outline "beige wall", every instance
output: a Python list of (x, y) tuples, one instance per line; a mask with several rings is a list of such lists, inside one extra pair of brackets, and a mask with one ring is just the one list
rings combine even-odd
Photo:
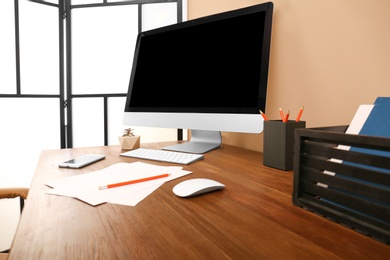
[[(305, 109), (301, 119), (307, 121), (307, 127), (328, 126), (349, 124), (359, 104), (369, 104), (374, 102), (377, 96), (390, 96), (390, 0), (315, 0), (274, 0), (274, 11), (272, 37), (269, 81), (267, 97), (266, 112), (269, 119), (279, 119), (278, 107), (282, 107), (285, 110), (291, 109), (291, 117), (295, 117), (300, 107), (304, 105)], [(188, 19), (194, 18), (265, 2), (253, 0), (188, 0)], [(243, 134), (223, 133), (224, 143), (245, 147), (253, 150), (262, 151), (263, 134)]]

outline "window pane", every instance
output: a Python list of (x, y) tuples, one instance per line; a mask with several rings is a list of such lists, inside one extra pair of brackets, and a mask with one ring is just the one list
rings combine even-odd
[(149, 4), (143, 5), (142, 12), (142, 30), (144, 31), (149, 30), (168, 25), (177, 23), (177, 3), (160, 3), (158, 4)]
[(58, 8), (28, 1), (19, 1), (20, 11), (20, 46), (21, 56), (21, 90), (22, 94), (59, 94), (59, 43), (58, 20)]
[(116, 6), (93, 8), (87, 8), (73, 9), (72, 16), (73, 22), (72, 31), (73, 51), (72, 55), (73, 77), (73, 94), (80, 94), (109, 93), (126, 93), (128, 86), (138, 25), (137, 5), (130, 5), (126, 6)]
[(103, 98), (75, 98), (72, 100), (73, 110), (73, 147), (104, 146), (104, 102)]
[(3, 177), (9, 175), (21, 185), (28, 187), (35, 169), (41, 150), (46, 149), (60, 149), (60, 130), (59, 103), (58, 99), (40, 98), (0, 98), (0, 120), (2, 123), (0, 129), (0, 142), (1, 146), (0, 153), (1, 162), (0, 167), (0, 172)]
[(58, 4), (59, 2), (59, 0), (44, 0), (44, 1), (49, 3)]
[(120, 98), (109, 98), (108, 101), (108, 144), (111, 145), (115, 145), (119, 144), (118, 137), (119, 136), (121, 136), (125, 128), (126, 128), (123, 124), (123, 119), (124, 109), (126, 100), (125, 96)]
[(102, 0), (72, 0), (72, 4), (71, 2), (72, 5), (87, 4), (98, 3), (102, 3)]
[(14, 1), (8, 0), (2, 0), (0, 3), (0, 36), (1, 34), (0, 46), (0, 94), (16, 94), (16, 73), (15, 50), (15, 34), (14, 11)]

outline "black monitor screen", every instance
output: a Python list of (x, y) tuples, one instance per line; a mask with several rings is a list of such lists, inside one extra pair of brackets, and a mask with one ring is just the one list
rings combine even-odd
[(272, 15), (272, 2), (210, 16), (140, 33), (138, 37), (129, 89), (129, 93), (126, 105), (125, 112), (160, 112), (233, 113), (259, 113), (259, 109), (265, 111)]

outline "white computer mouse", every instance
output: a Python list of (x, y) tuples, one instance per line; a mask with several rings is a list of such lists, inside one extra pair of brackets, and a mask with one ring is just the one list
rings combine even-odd
[(206, 193), (218, 190), (224, 189), (225, 185), (217, 181), (209, 179), (203, 178), (196, 178), (188, 180), (187, 180), (180, 183), (176, 185), (173, 189), (173, 193), (178, 196), (181, 197), (189, 197)]

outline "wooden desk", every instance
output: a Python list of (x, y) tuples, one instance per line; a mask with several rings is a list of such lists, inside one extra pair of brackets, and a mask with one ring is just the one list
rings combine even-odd
[[(49, 188), (44, 185), (45, 181), (101, 169), (117, 162), (132, 162), (137, 160), (118, 156), (121, 149), (117, 146), (58, 150), (43, 151), (36, 169), (29, 195), (11, 250), (10, 259), (228, 259), (359, 259), (366, 257), (370, 259), (384, 259), (390, 257), (390, 247), (333, 222), (292, 205), (292, 172), (285, 172), (262, 166), (262, 154), (239, 148), (226, 145), (222, 148), (205, 154), (205, 159), (183, 167), (188, 170), (193, 171), (191, 175), (166, 183), (135, 207), (107, 204), (94, 207), (72, 198), (43, 194)], [(227, 185), (224, 190), (196, 197), (184, 199), (175, 196), (172, 191), (173, 186), (184, 180), (197, 177), (204, 177), (217, 180)], [(57, 163), (86, 153), (102, 153), (107, 155), (106, 159), (79, 170), (57, 168)], [(148, 145), (158, 149), (158, 144)], [(157, 164), (158, 162), (144, 161)]]

